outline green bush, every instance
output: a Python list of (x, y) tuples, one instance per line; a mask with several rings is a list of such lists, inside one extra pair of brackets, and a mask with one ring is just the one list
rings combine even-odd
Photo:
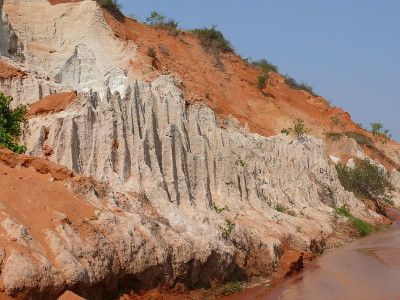
[(265, 59), (259, 59), (261, 60), (251, 62), (251, 65), (256, 68), (261, 70), (262, 72), (267, 74), (271, 71), (278, 73), (278, 67), (267, 60)]
[(212, 25), (211, 28), (203, 27), (205, 28), (199, 29), (193, 29), (192, 32), (196, 35), (201, 38), (202, 45), (207, 48), (212, 46), (216, 46), (217, 48), (223, 52), (232, 52), (233, 50), (230, 41), (227, 40), (222, 33), (222, 32), (216, 29), (216, 25)]
[(303, 136), (308, 132), (311, 130), (305, 126), (304, 121), (301, 119), (297, 119), (293, 121), (294, 128), (283, 128), (281, 131), (281, 133), (288, 135), (293, 132), (296, 136), (297, 137), (299, 138)]
[(268, 78), (268, 75), (264, 75), (262, 76), (258, 76), (257, 79), (258, 79), (257, 84), (258, 89), (262, 91), (266, 86), (266, 82)]
[(326, 133), (322, 133), (324, 134), (329, 138), (331, 138), (335, 140), (337, 140), (341, 138), (344, 134), (345, 133), (331, 132), (324, 132)]
[(94, 0), (103, 6), (115, 16), (118, 17), (122, 17), (122, 12), (121, 14), (122, 5), (117, 1), (119, 0)]
[(298, 83), (295, 79), (287, 74), (282, 76), (285, 78), (285, 83), (291, 88), (297, 90), (303, 90), (308, 92), (314, 96), (317, 96), (314, 92), (312, 87), (309, 85), (303, 82), (302, 83)]
[(358, 132), (348, 131), (344, 133), (346, 136), (353, 139), (359, 144), (363, 144), (367, 145), (371, 147), (375, 147), (374, 143), (371, 138), (370, 138), (363, 134)]
[(236, 225), (233, 221), (227, 218), (225, 218), (225, 222), (226, 226), (225, 227), (221, 226), (220, 225), (221, 232), (222, 230), (222, 235), (224, 238), (228, 238), (232, 232)]
[(163, 14), (153, 10), (148, 18), (146, 18), (146, 24), (157, 26), (168, 29), (176, 29), (178, 26), (178, 22), (177, 22), (172, 18), (168, 18)]
[(386, 129), (384, 129), (382, 123), (370, 123), (371, 127), (371, 129), (370, 131), (373, 135), (376, 141), (378, 141), (382, 143), (382, 144), (386, 144), (391, 138), (390, 130)]
[[(341, 215), (348, 218), (350, 220), (361, 236), (367, 236), (371, 233), (373, 229), (372, 225), (365, 222), (360, 219), (353, 216), (348, 209), (346, 205), (344, 205), (339, 208), (336, 208), (334, 212), (335, 215)], [(337, 219), (336, 217), (333, 219)]]
[(16, 109), (12, 109), (10, 105), (12, 100), (12, 98), (0, 93), (0, 148), (7, 148), (11, 150), (16, 153), (24, 153), (27, 147), (18, 145), (18, 141), (21, 135), (22, 131), (21, 125), (26, 127), (27, 125), (26, 115), (27, 111), (27, 106), (23, 105), (19, 105)]
[(369, 199), (376, 200), (385, 195), (389, 191), (393, 190), (393, 186), (390, 182), (389, 177), (385, 171), (372, 163), (367, 159), (361, 160), (359, 159), (355, 161), (356, 166), (353, 168), (337, 164), (336, 168), (339, 180), (345, 189), (354, 193), (357, 197), (361, 197)]

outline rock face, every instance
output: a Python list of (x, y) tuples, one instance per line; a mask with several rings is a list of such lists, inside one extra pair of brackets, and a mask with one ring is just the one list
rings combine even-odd
[[(152, 66), (145, 65), (138, 44), (118, 38), (106, 22), (102, 10), (93, 0), (53, 5), (44, 0), (19, 1), (7, 0), (5, 6), (14, 31), (4, 13), (0, 38), (5, 48), (0, 49), (4, 61), (25, 73), (19, 77), (7, 76), (0, 80), (0, 91), (15, 98), (15, 104), (32, 103), (29, 114), (29, 131), (25, 132), (23, 139), (28, 148), (28, 157), (0, 149), (0, 298), (4, 295), (22, 299), (55, 299), (67, 290), (90, 299), (106, 299), (116, 296), (122, 290), (182, 283), (191, 288), (209, 287), (212, 281), (240, 280), (271, 274), (276, 268), (287, 246), (299, 251), (316, 252), (350, 240), (350, 235), (335, 232), (331, 219), (333, 207), (346, 204), (353, 214), (371, 223), (380, 223), (384, 218), (370, 210), (351, 193), (344, 191), (338, 180), (335, 168), (328, 160), (324, 140), (313, 136), (296, 137), (281, 135), (267, 137), (252, 133), (232, 116), (222, 120), (217, 118), (213, 110), (203, 104), (188, 104), (187, 91), (178, 73), (159, 76)], [(364, 156), (362, 149), (353, 140), (340, 146), (328, 144), (329, 152), (340, 157), (350, 151), (355, 155)], [(13, 33), (18, 40), (16, 52), (8, 50)], [(399, 182), (397, 171), (393, 170), (395, 185)]]

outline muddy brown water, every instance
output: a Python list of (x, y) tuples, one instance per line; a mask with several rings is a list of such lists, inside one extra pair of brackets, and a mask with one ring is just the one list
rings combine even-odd
[(400, 299), (400, 210), (389, 209), (388, 214), (393, 220), (392, 226), (375, 233), (368, 237), (354, 241), (344, 247), (326, 252), (314, 263), (306, 263), (304, 270), (268, 288), (263, 286), (249, 289), (237, 294), (221, 298), (227, 300), (245, 300), (255, 299), (270, 300), (274, 299), (289, 300), (328, 300), (332, 299), (349, 300), (359, 299), (366, 300), (383, 300)]

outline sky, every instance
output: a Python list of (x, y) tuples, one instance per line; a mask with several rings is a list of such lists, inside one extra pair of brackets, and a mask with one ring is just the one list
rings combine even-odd
[(384, 128), (390, 129), (394, 139), (400, 141), (400, 41), (400, 0), (250, 0), (246, 1), (232, 0), (119, 0), (126, 15), (132, 14), (140, 20), (145, 20), (154, 10), (174, 19), (179, 22), (179, 28), (192, 29), (216, 24), (233, 46), (236, 52), (244, 58), (250, 57), (254, 60), (265, 58), (278, 66), (280, 73), (290, 75), (300, 82), (305, 82), (313, 87), (314, 91), (330, 101), (332, 105), (340, 107), (349, 112), (356, 123), (362, 123), (368, 130), (371, 122), (383, 123)]

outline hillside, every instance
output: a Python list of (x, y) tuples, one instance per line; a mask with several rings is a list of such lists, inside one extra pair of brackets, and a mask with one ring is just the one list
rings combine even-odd
[[(355, 124), (348, 113), (305, 91), (291, 89), (280, 74), (270, 71), (265, 87), (260, 90), (256, 83), (261, 71), (247, 63), (233, 52), (205, 46), (201, 39), (189, 31), (175, 31), (142, 24), (132, 19), (114, 15), (94, 1), (45, 0), (0, 0), (2, 23), (0, 30), (0, 92), (13, 97), (13, 105), (30, 104), (28, 115), (29, 127), (20, 140), (27, 146), (26, 156), (0, 149), (0, 270), (0, 299), (56, 299), (67, 290), (87, 299), (115, 299), (124, 293), (131, 294), (162, 286), (168, 291), (216, 287), (229, 281), (244, 281), (267, 276), (277, 271), (281, 274), (304, 253), (309, 256), (343, 244), (360, 235), (349, 220), (337, 213), (338, 208), (347, 207), (352, 215), (374, 226), (390, 222), (381, 214), (386, 201), (362, 197), (344, 189), (334, 165), (338, 163), (352, 165), (359, 159), (371, 162), (389, 175), (395, 189), (386, 195), (394, 206), (400, 206), (400, 145), (394, 141), (382, 144), (374, 135)], [(299, 118), (304, 122), (305, 134), (281, 134), (282, 129), (292, 127)], [(341, 133), (339, 137), (329, 136), (329, 132)]]

